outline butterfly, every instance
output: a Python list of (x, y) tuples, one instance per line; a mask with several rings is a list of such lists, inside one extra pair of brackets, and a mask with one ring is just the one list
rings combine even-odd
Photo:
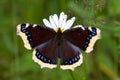
[(67, 15), (62, 12), (61, 11), (59, 18), (58, 17), (56, 14), (52, 15), (49, 16), (49, 22), (47, 19), (43, 19), (43, 23), (46, 25), (42, 26), (37, 24), (33, 24), (25, 23), (17, 25), (17, 35), (19, 35), (22, 39), (24, 43), (25, 48), (30, 49), (28, 50), (34, 49), (33, 51), (33, 55), (32, 59), (41, 66), (41, 68), (45, 67), (49, 68), (53, 68), (57, 67), (58, 61), (59, 58), (60, 60), (60, 68), (64, 70), (67, 69), (74, 70), (74, 68), (81, 65), (83, 61), (83, 57), (80, 51), (80, 49), (86, 52), (86, 53), (90, 53), (93, 49), (93, 47), (96, 41), (97, 40), (101, 38), (101, 33), (100, 29), (93, 27), (83, 27), (82, 25), (78, 25), (71, 27), (73, 24), (75, 20), (75, 17), (70, 18), (72, 19), (67, 20)]

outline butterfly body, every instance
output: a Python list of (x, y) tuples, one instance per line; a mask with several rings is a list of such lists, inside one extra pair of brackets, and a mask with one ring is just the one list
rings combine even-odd
[(63, 40), (62, 37), (63, 39), (63, 34), (60, 28), (57, 29), (59, 30), (55, 33), (57, 34), (55, 35), (57, 40), (56, 41), (58, 46), (60, 46)]

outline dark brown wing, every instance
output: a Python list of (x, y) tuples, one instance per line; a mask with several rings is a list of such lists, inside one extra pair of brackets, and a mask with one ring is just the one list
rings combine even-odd
[(24, 46), (28, 49), (34, 48), (35, 47), (51, 39), (55, 36), (55, 34), (54, 30), (46, 27), (41, 26), (34, 24), (21, 24), (17, 26), (17, 35), (20, 35), (23, 40), (24, 44)]
[(79, 48), (74, 45), (68, 41), (67, 40), (63, 40), (63, 41), (59, 47), (58, 51), (59, 49), (59, 55), (61, 62), (61, 66), (59, 66), (63, 69), (69, 69), (74, 70), (75, 67), (79, 66), (82, 62), (83, 61), (82, 54), (80, 52)]
[(57, 64), (57, 59), (60, 58), (61, 63), (60, 67), (63, 69), (68, 69), (75, 70), (73, 69), (78, 66), (82, 63), (83, 57), (82, 59), (82, 54), (80, 53), (79, 48), (75, 46), (66, 40), (63, 39), (63, 40), (59, 46), (58, 43), (58, 38), (55, 36), (54, 38), (36, 47), (33, 53), (33, 60), (39, 64), (40, 64), (41, 68), (46, 67), (51, 68), (55, 68)]
[(56, 40), (58, 39), (56, 37), (52, 39), (36, 47), (33, 53), (33, 60), (39, 64), (40, 64), (41, 67), (45, 67), (52, 68), (56, 67), (57, 63), (58, 55), (58, 46)]
[(83, 50), (84, 51), (89, 53), (90, 52), (93, 50), (94, 43), (95, 43), (97, 39), (100, 39), (100, 30), (98, 28), (92, 27), (85, 28), (81, 27), (75, 27), (77, 28), (73, 28), (69, 30), (66, 30), (63, 34), (65, 39), (66, 39), (76, 46)]

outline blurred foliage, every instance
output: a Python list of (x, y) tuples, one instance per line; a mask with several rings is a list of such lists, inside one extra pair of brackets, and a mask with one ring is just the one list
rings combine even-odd
[[(120, 80), (120, 27), (120, 10), (119, 6), (120, 4), (120, 0), (0, 0), (0, 37), (1, 35), (0, 44), (0, 80), (59, 80), (110, 80)], [(38, 64), (34, 63), (32, 59), (32, 51), (29, 51), (24, 48), (22, 40), (18, 37), (16, 35), (16, 25), (22, 23), (34, 23), (43, 25), (42, 19), (44, 18), (48, 18), (48, 16), (55, 13), (58, 14), (63, 11), (70, 17), (74, 16), (76, 17), (76, 21), (74, 25), (80, 24), (86, 26), (95, 26), (101, 29), (102, 39), (98, 41), (97, 42), (94, 47), (94, 51), (93, 51), (89, 54), (84, 54), (86, 53), (82, 52), (84, 57), (84, 63), (73, 71), (67, 70), (62, 70), (58, 67), (54, 69), (49, 69), (47, 68), (41, 69)]]

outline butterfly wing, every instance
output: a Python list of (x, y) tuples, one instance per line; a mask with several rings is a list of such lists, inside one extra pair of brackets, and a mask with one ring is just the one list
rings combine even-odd
[(82, 65), (83, 59), (82, 54), (80, 52), (79, 48), (74, 45), (68, 41), (67, 40), (63, 40), (63, 41), (59, 47), (58, 51), (59, 49), (58, 53), (59, 51), (59, 55), (61, 62), (61, 63), (60, 67), (64, 70), (65, 69), (69, 69), (74, 70), (74, 68), (80, 65), (81, 63)]
[(82, 63), (83, 59), (81, 52), (80, 54), (79, 48), (75, 46), (68, 41), (67, 40), (63, 40), (60, 45), (58, 45), (57, 41), (58, 37), (57, 39), (56, 37), (36, 47), (33, 52), (33, 60), (39, 64), (40, 64), (41, 68), (46, 67), (51, 68), (55, 68), (57, 65), (57, 59), (60, 58), (61, 63), (60, 67), (62, 68), (60, 69), (66, 70), (64, 69), (69, 69), (74, 70), (74, 68), (78, 66)]
[(57, 51), (56, 47), (57, 48), (56, 44), (54, 43), (56, 38), (55, 39), (55, 34), (54, 30), (46, 27), (44, 27), (37, 25), (33, 24), (35, 25), (29, 24), (21, 24), (17, 26), (17, 35), (18, 35), (23, 39), (24, 45), (27, 49), (29, 49), (34, 48), (33, 55), (33, 60), (42, 66), (41, 67), (41, 68), (46, 67), (52, 68), (56, 67), (57, 61), (57, 54), (56, 49)]
[(58, 54), (58, 47), (56, 42), (56, 38), (54, 38), (36, 47), (34, 51), (33, 52), (33, 60), (39, 64), (40, 64), (41, 68), (46, 67), (51, 68), (55, 68), (57, 64)]
[(92, 51), (93, 49), (94, 44), (96, 41), (96, 40), (100, 39), (101, 35), (100, 34), (100, 30), (98, 28), (92, 27), (88, 27), (86, 28), (78, 26), (78, 27), (73, 28), (69, 30), (66, 30), (63, 34), (65, 39), (66, 39), (71, 42), (71, 43), (75, 45), (84, 51), (88, 53)]
[(54, 37), (54, 32), (55, 34), (54, 30), (46, 27), (41, 26), (34, 24), (35, 25), (31, 24), (19, 24), (17, 27), (17, 35), (18, 35), (23, 39), (24, 45), (27, 49), (35, 48), (37, 46), (49, 40)]

